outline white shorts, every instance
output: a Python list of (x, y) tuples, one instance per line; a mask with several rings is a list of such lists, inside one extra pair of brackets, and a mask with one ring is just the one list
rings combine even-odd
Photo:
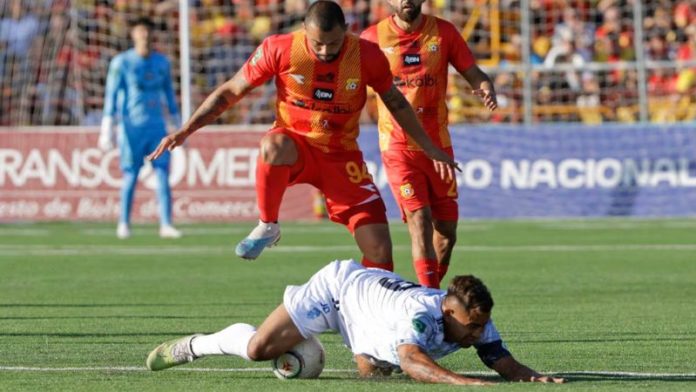
[(284, 295), (283, 303), (293, 322), (300, 332), (305, 338), (330, 330), (337, 331), (345, 338), (345, 325), (338, 310), (338, 297), (341, 286), (351, 272), (365, 268), (352, 260), (344, 260), (342, 261), (335, 261), (320, 270), (311, 277), (308, 282), (300, 286), (287, 286)]

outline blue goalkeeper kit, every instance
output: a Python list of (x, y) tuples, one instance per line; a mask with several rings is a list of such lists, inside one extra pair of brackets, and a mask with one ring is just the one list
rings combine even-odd
[[(121, 223), (129, 223), (133, 197), (138, 174), (146, 156), (156, 148), (160, 141), (167, 133), (164, 109), (165, 103), (171, 118), (179, 118), (176, 102), (174, 95), (169, 62), (165, 56), (155, 52), (150, 53), (147, 57), (142, 57), (133, 48), (116, 56), (110, 63), (107, 80), (103, 115), (116, 119), (119, 123), (119, 138), (120, 160), (124, 184), (121, 197)], [(170, 155), (168, 151), (152, 163), (158, 178), (157, 194), (160, 208), (161, 225), (171, 225), (171, 192), (168, 181)]]

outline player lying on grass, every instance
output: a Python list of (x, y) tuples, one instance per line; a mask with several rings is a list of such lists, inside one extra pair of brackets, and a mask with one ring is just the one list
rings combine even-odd
[(253, 361), (271, 360), (284, 353), (308, 337), (330, 330), (340, 333), (345, 343), (354, 354), (361, 377), (386, 376), (399, 367), (414, 380), (432, 383), (485, 385), (490, 382), (463, 376), (438, 365), (435, 360), (463, 348), (475, 347), (481, 360), (507, 380), (563, 383), (564, 379), (542, 375), (515, 360), (505, 347), (490, 317), (493, 301), (487, 288), (480, 280), (472, 276), (455, 276), (446, 291), (427, 288), (404, 280), (396, 274), (378, 269), (365, 268), (351, 260), (333, 262), (319, 271), (303, 286), (287, 286), (282, 303), (270, 314), (258, 329), (249, 324), (237, 323), (211, 335), (192, 335), (163, 343), (150, 353), (147, 359), (147, 367), (152, 370), (160, 370), (189, 362), (201, 357), (212, 355), (234, 355)]

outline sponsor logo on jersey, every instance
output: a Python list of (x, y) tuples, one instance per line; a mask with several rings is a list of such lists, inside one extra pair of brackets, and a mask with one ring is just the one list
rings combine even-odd
[(330, 89), (315, 88), (313, 94), (314, 98), (318, 100), (324, 101), (328, 101), (333, 100), (334, 95), (334, 91)]
[(395, 49), (393, 48), (395, 47), (385, 47), (383, 48), (380, 49), (385, 53), (390, 55), (393, 54), (394, 54)]
[(250, 64), (254, 67), (261, 58), (263, 54), (262, 48), (259, 47), (252, 58)]
[(347, 79), (346, 84), (346, 90), (356, 90), (358, 87), (359, 83), (359, 79), (353, 78), (349, 79)]
[(325, 74), (321, 74), (317, 75), (316, 80), (320, 82), (333, 83), (335, 79), (335, 75), (333, 72), (329, 72)]
[(404, 54), (403, 57), (403, 62), (404, 66), (411, 66), (420, 65), (421, 63), (421, 59), (420, 54)]
[(307, 318), (311, 320), (318, 318), (322, 313), (318, 308), (314, 307), (313, 307), (306, 315)]
[(394, 76), (394, 85), (398, 87), (416, 88), (417, 87), (433, 87), (437, 85), (437, 79), (429, 74), (419, 75), (421, 76), (412, 77), (408, 77), (402, 78), (398, 76)]
[(400, 193), (401, 197), (405, 199), (409, 199), (414, 196), (415, 193), (413, 188), (411, 184), (410, 183), (406, 183), (400, 186)]
[(294, 106), (314, 111), (337, 114), (348, 114), (354, 112), (350, 106), (334, 104), (335, 105), (327, 105), (311, 101), (308, 103), (302, 100), (297, 99), (290, 102)]
[(289, 74), (289, 76), (299, 84), (302, 85), (304, 84), (304, 79), (306, 78), (302, 75), (296, 74)]

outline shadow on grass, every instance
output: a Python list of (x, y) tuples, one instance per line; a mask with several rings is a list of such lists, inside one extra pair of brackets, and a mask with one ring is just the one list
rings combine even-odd
[(636, 342), (642, 342), (647, 341), (651, 342), (658, 341), (696, 341), (696, 334), (688, 333), (683, 333), (675, 334), (671, 337), (656, 337), (646, 333), (644, 337), (624, 337), (619, 336), (615, 338), (597, 338), (563, 339), (526, 339), (522, 340), (516, 339), (506, 339), (506, 343), (545, 344), (551, 343), (555, 344), (562, 343), (604, 343), (613, 342), (617, 343)]
[(566, 382), (587, 381), (666, 381), (689, 382), (696, 381), (696, 373), (683, 374), (671, 373), (643, 373), (621, 372), (589, 371), (581, 371), (577, 372), (564, 372), (554, 373), (553, 376), (566, 378)]

